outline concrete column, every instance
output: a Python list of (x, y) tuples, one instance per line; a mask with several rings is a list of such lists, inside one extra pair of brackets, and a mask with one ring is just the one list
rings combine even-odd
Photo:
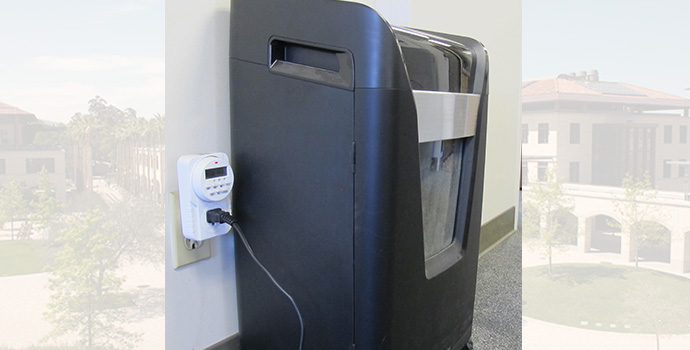
[(621, 238), (621, 257), (625, 262), (629, 262), (634, 260), (634, 255), (632, 249), (632, 245), (630, 231), (630, 227), (627, 225), (622, 225), (621, 232), (622, 237)]
[(593, 226), (593, 219), (584, 217), (578, 217), (578, 239), (577, 244), (579, 252), (588, 253), (591, 249), (591, 242)]
[(683, 232), (681, 232), (677, 229), (671, 232), (671, 240), (670, 242), (671, 246), (670, 259), (671, 266), (673, 271), (682, 273), (684, 272), (686, 256), (686, 238)]

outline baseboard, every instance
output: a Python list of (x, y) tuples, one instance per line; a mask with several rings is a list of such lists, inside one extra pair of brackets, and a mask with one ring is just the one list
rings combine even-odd
[(240, 350), (240, 338), (239, 333), (236, 333), (206, 348), (205, 350)]
[(513, 232), (515, 228), (515, 205), (492, 219), (481, 227), (479, 247), (480, 256), (492, 249), (495, 245), (503, 240)]

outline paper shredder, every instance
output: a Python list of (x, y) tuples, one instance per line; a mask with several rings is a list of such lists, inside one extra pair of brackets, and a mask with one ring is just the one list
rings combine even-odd
[[(485, 49), (478, 41), (465, 37), (391, 26), (373, 10), (362, 4), (340, 1), (294, 0), (233, 0), (231, 9), (230, 48), (231, 160), (236, 177), (232, 208), (257, 256), (298, 304), (304, 319), (304, 349), (399, 349), (431, 350), (464, 349), (471, 337), (482, 201), (486, 124), (488, 63)], [(241, 349), (298, 349), (300, 325), (291, 304), (251, 259), (244, 246), (238, 243), (235, 248)]]

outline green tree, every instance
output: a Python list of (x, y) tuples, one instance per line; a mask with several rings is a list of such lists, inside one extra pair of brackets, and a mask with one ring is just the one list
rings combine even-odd
[(566, 229), (560, 216), (565, 212), (572, 210), (572, 200), (566, 197), (563, 191), (562, 186), (557, 177), (555, 167), (552, 167), (547, 170), (547, 180), (543, 182), (534, 183), (530, 185), (529, 189), (526, 189), (523, 204), (523, 236), (527, 242), (540, 248), (547, 257), (549, 265), (549, 275), (552, 275), (552, 263), (553, 251), (560, 246), (568, 243), (568, 237), (564, 233)]
[(115, 229), (116, 223), (99, 210), (94, 210), (75, 220), (64, 234), (58, 239), (62, 246), (51, 269), (52, 274), (48, 286), (54, 293), (51, 297), (46, 315), (54, 327), (48, 337), (56, 338), (75, 331), (79, 336), (81, 345), (87, 349), (129, 349), (140, 340), (140, 335), (125, 331), (120, 325), (127, 320), (126, 316), (127, 306), (132, 305), (132, 296), (122, 293), (122, 278), (116, 274), (122, 253), (126, 250), (119, 244), (120, 232)]
[(44, 167), (39, 174), (39, 184), (33, 200), (30, 205), (33, 210), (31, 217), (32, 221), (35, 221), (48, 230), (48, 238), (51, 238), (56, 225), (60, 220), (60, 215), (62, 214), (63, 204), (56, 198), (54, 186), (51, 181), (49, 172)]
[(68, 153), (68, 158), (71, 162), (71, 173), (75, 184), (78, 191), (92, 191), (92, 174), (93, 152), (92, 141), (94, 138), (95, 129), (100, 127), (97, 121), (93, 116), (77, 113), (71, 119), (66, 130), (67, 137), (72, 141), (72, 146)]
[(635, 266), (639, 268), (639, 253), (641, 249), (655, 245), (664, 244), (669, 242), (669, 236), (664, 234), (663, 230), (659, 230), (659, 226), (656, 222), (661, 216), (657, 208), (651, 203), (656, 199), (658, 192), (653, 188), (649, 174), (647, 173), (641, 178), (635, 178), (631, 174), (627, 174), (622, 181), (623, 195), (616, 198), (613, 202), (615, 210), (621, 216), (621, 223), (611, 223), (620, 227), (623, 234), (627, 233), (630, 238), (630, 247), (632, 258), (635, 262)]
[(26, 218), (29, 210), (29, 202), (27, 199), (27, 189), (24, 183), (11, 178), (9, 182), (0, 189), (0, 218), (2, 222), (10, 221), (11, 229), (11, 239), (14, 239), (14, 221), (20, 219)]
[(660, 334), (671, 334), (676, 327), (687, 325), (688, 314), (689, 310), (685, 307), (680, 307), (676, 301), (677, 295), (677, 291), (659, 286), (642, 283), (637, 284), (623, 293), (623, 300), (626, 312), (623, 316), (631, 322), (636, 324), (640, 327), (646, 329), (652, 329), (656, 337), (656, 349), (661, 350)]

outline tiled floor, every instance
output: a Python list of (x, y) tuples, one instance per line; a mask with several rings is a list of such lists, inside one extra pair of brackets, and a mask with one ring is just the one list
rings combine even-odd
[(519, 230), (485, 255), (479, 260), (472, 341), (476, 350), (520, 350), (522, 345), (522, 324), (521, 261), (522, 257), (521, 238), (521, 231)]

